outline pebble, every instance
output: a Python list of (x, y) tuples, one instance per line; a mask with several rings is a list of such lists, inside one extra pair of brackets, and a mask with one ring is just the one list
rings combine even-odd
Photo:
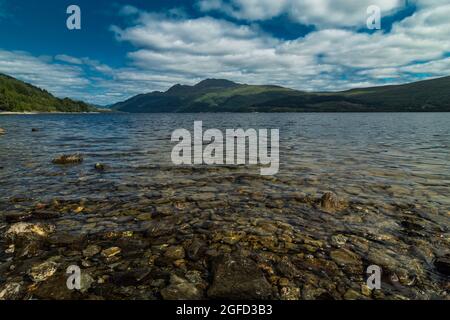
[(106, 249), (102, 251), (102, 256), (106, 258), (109, 258), (114, 257), (120, 254), (121, 253), (121, 249), (118, 247), (112, 247), (107, 249)]
[(101, 252), (102, 248), (100, 246), (96, 245), (90, 245), (84, 249), (83, 252), (83, 256), (89, 258), (94, 256)]
[(185, 251), (183, 247), (181, 246), (172, 246), (167, 249), (164, 254), (165, 257), (171, 260), (179, 260), (184, 259), (185, 255)]

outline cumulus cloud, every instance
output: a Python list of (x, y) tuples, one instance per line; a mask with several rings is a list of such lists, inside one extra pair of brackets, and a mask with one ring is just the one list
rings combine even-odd
[(207, 12), (216, 11), (224, 13), (235, 18), (253, 21), (270, 19), (285, 14), (289, 16), (292, 21), (307, 25), (313, 25), (319, 28), (350, 27), (358, 27), (366, 24), (367, 16), (367, 8), (372, 5), (378, 6), (382, 11), (384, 15), (389, 15), (403, 8), (406, 0), (359, 0), (355, 1), (343, 0), (267, 0), (199, 0), (198, 6), (202, 11)]
[(10, 51), (0, 50), (0, 72), (10, 75), (50, 91), (62, 97), (70, 96), (74, 97), (77, 96), (81, 98), (79, 93), (81, 89), (89, 85), (90, 81), (82, 76), (82, 69), (76, 66), (70, 66), (62, 64), (54, 63), (47, 57), (35, 57), (26, 52), (20, 51)]

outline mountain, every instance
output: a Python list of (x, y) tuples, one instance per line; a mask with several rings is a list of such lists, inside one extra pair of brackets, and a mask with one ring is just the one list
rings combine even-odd
[(56, 98), (48, 92), (44, 90), (6, 75), (0, 73), (0, 111), (19, 112), (33, 111), (38, 112), (84, 112), (95, 111), (95, 108), (83, 102), (74, 101), (68, 98), (62, 99)]
[(276, 86), (264, 85), (260, 86), (235, 83), (227, 80), (207, 79), (193, 86), (177, 84), (165, 92), (153, 92), (136, 96), (128, 100), (113, 105), (112, 109), (123, 112), (142, 113), (173, 112), (383, 112), (420, 112), (443, 111), (450, 112), (450, 77), (428, 80), (408, 84), (357, 89), (340, 92), (305, 92)]

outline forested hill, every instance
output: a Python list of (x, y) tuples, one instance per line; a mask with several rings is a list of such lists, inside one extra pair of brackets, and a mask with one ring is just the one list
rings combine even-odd
[(86, 112), (95, 111), (95, 108), (83, 102), (75, 101), (67, 98), (63, 99), (59, 99), (48, 92), (44, 90), (6, 75), (0, 73), (0, 112), (4, 111), (15, 112)]

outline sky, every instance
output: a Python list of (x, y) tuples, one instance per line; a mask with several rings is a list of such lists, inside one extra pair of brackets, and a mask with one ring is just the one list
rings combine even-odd
[[(178, 83), (191, 85), (207, 78), (221, 78), (247, 84), (274, 84), (307, 91), (338, 91), (352, 88), (404, 83), (450, 75), (450, 2), (446, 0), (149, 0), (70, 0), (0, 0), (0, 72), (4, 73), (45, 89), (59, 97), (68, 97), (100, 105), (109, 105), (138, 94), (159, 90), (163, 91)], [(81, 30), (69, 30), (66, 25), (68, 5), (78, 5), (81, 10)], [(372, 4), (381, 8), (381, 30), (371, 30), (367, 27), (368, 9)]]

